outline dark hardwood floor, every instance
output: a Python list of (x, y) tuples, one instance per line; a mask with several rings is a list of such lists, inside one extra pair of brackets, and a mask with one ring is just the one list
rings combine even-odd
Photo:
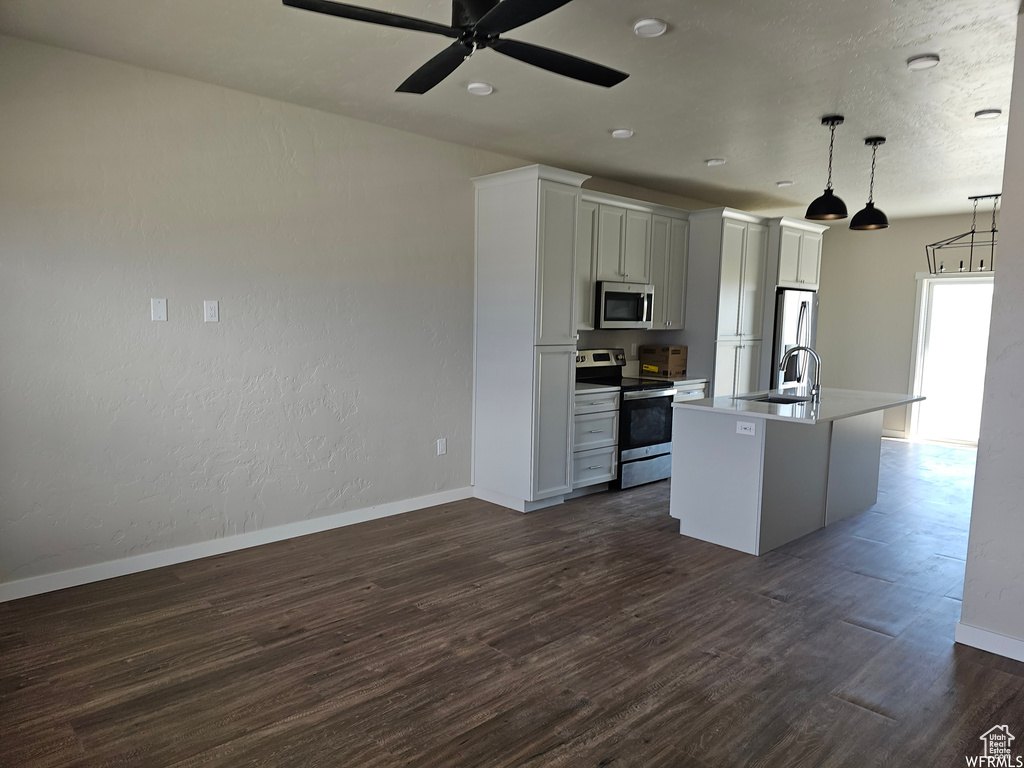
[(981, 751), (980, 734), (1003, 723), (1024, 743), (1024, 665), (952, 643), (959, 614), (974, 463), (973, 450), (885, 442), (880, 499), (874, 510), (757, 558), (681, 537), (668, 512), (668, 482), (586, 498), (526, 516), (473, 500), (0, 605), (0, 765), (7, 766), (615, 766), (858, 766), (955, 766)]

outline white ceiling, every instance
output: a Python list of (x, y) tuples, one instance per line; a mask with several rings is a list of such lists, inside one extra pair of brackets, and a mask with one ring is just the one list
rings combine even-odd
[[(967, 197), (1000, 190), (1019, 0), (584, 0), (577, 0), (506, 36), (562, 50), (630, 73), (630, 78), (610, 91), (550, 74), (484, 49), (427, 95), (396, 94), (393, 90), (420, 65), (451, 42), (447, 38), (350, 21), (285, 7), (277, 0), (0, 0), (0, 32), (436, 137), (688, 197), (741, 208), (798, 213), (823, 190), (829, 133), (819, 125), (821, 115), (839, 111), (848, 121), (837, 132), (835, 187), (853, 214), (867, 200), (870, 154), (862, 139), (877, 133), (889, 139), (879, 152), (875, 202), (892, 217), (968, 211)], [(452, 20), (449, 0), (360, 0), (362, 5), (444, 23)], [(671, 30), (662, 38), (641, 41), (632, 34), (633, 22), (648, 15), (668, 20)], [(938, 52), (943, 62), (934, 70), (910, 73), (904, 64), (909, 55)], [(464, 86), (475, 79), (495, 85), (491, 97), (470, 96)], [(994, 106), (1005, 110), (997, 121), (975, 121), (974, 111)], [(612, 140), (610, 129), (632, 127), (634, 139)], [(727, 157), (725, 167), (707, 168), (703, 159)], [(791, 189), (777, 190), (776, 180), (795, 180)]]

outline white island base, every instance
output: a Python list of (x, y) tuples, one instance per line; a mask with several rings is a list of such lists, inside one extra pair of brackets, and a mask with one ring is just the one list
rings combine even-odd
[(758, 556), (827, 525), (867, 510), (877, 501), (883, 410), (920, 399), (904, 395), (824, 389), (820, 405), (805, 404), (779, 405), (735, 398), (719, 398), (676, 404), (673, 416), (673, 456), (670, 514), (680, 520), (680, 533)]

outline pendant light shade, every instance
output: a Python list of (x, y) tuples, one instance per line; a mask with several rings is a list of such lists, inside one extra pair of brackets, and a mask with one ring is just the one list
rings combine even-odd
[(869, 199), (864, 208), (855, 215), (851, 221), (850, 229), (863, 231), (889, 228), (889, 223), (887, 217), (880, 209), (875, 208), (873, 201), (873, 188), (877, 147), (885, 143), (886, 138), (877, 136), (865, 139), (865, 145), (872, 147), (872, 160), (869, 193)]
[(832, 167), (834, 144), (835, 128), (844, 122), (844, 117), (840, 115), (829, 115), (822, 118), (822, 125), (830, 128), (831, 134), (829, 151), (828, 180), (823, 195), (813, 201), (809, 206), (805, 215), (805, 219), (816, 220), (833, 220), (846, 218), (848, 214), (845, 203), (832, 192)]
[(805, 215), (805, 219), (816, 220), (833, 220), (846, 218), (848, 214), (846, 206), (844, 202), (834, 194), (831, 188), (826, 188), (823, 195), (813, 201), (809, 206)]
[(855, 230), (871, 230), (889, 228), (889, 223), (887, 217), (880, 209), (875, 208), (873, 202), (868, 202), (863, 209), (856, 214), (851, 221), (850, 229)]

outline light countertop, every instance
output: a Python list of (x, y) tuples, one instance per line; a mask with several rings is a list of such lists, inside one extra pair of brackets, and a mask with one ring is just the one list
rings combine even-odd
[[(820, 403), (777, 404), (747, 399), (768, 394), (768, 392), (751, 393), (737, 397), (727, 397), (709, 398), (672, 404), (676, 408), (711, 410), (719, 413), (811, 424), (833, 421), (915, 402), (925, 399), (907, 394), (887, 393), (829, 388), (821, 388)], [(804, 394), (784, 389), (781, 394)]]

